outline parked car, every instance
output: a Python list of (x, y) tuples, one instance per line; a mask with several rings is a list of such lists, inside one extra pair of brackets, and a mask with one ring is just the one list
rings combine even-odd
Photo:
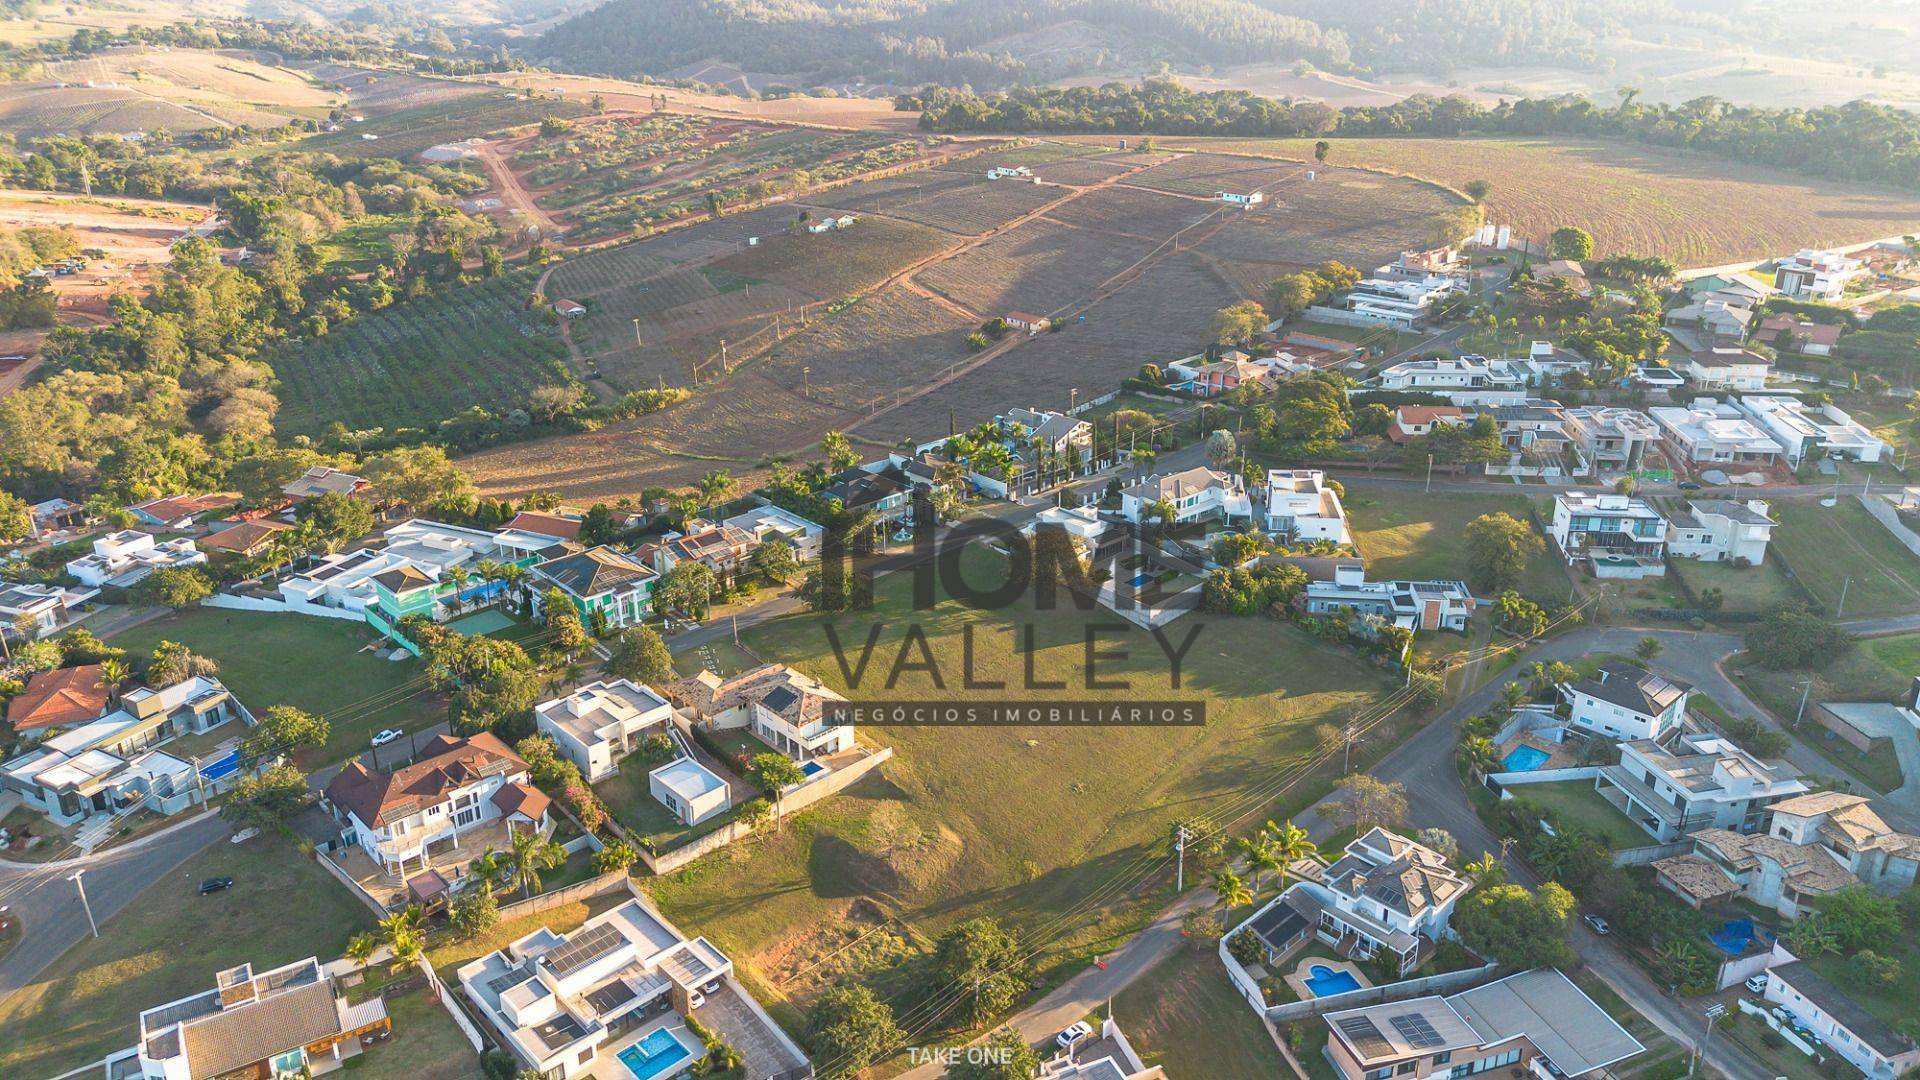
[(233, 877), (214, 877), (202, 881), (199, 886), (199, 894), (206, 895), (231, 888), (235, 882)]
[(700, 987), (700, 992), (704, 995), (715, 995), (720, 991), (722, 983), (718, 978)]
[(1610, 935), (1610, 926), (1602, 917), (1592, 914), (1583, 915), (1583, 921), (1598, 935)]
[(1691, 491), (1701, 490), (1702, 485), (1695, 481), (1687, 480), (1681, 482), (1677, 485), (1680, 490)]
[(372, 737), (371, 745), (376, 748), (386, 745), (403, 737), (405, 733), (398, 729), (388, 728), (380, 731)]
[(1086, 1021), (1079, 1021), (1059, 1032), (1056, 1038), (1057, 1045), (1064, 1049), (1070, 1049), (1075, 1042), (1092, 1034), (1093, 1030), (1092, 1026)]
[(1769, 980), (1764, 972), (1747, 978), (1744, 983), (1747, 990), (1755, 995), (1764, 995)]

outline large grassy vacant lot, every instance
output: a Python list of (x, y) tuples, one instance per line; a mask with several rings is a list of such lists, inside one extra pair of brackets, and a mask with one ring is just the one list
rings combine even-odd
[(410, 731), (438, 721), (444, 710), (439, 699), (420, 691), (421, 668), (417, 661), (389, 662), (364, 649), (374, 640), (372, 630), (361, 624), (295, 615), (198, 608), (147, 623), (115, 636), (112, 641), (139, 660), (161, 640), (175, 640), (219, 662), (221, 679), (256, 716), (275, 704), (293, 705), (329, 719), (333, 731), (327, 747), (302, 755), (310, 763), (331, 763), (365, 750), (372, 732), (394, 726)]
[[(1521, 496), (1424, 493), (1413, 488), (1355, 483), (1349, 489), (1345, 503), (1358, 546), (1367, 563), (1369, 579), (1467, 579), (1467, 551), (1462, 536), (1468, 523), (1484, 514), (1503, 512), (1527, 522), (1527, 500)], [(1531, 561), (1518, 591), (1548, 606), (1565, 602), (1569, 579), (1563, 563), (1547, 549)]]
[(1920, 609), (1920, 559), (1902, 545), (1849, 494), (1830, 509), (1810, 500), (1782, 500), (1774, 505), (1781, 525), (1774, 533), (1774, 549), (1820, 601), (1827, 614), (1833, 614), (1846, 587), (1843, 617), (1862, 618), (1908, 614)]
[[(1150, 878), (1173, 819), (1211, 813), (1249, 825), (1302, 807), (1326, 786), (1323, 777), (1281, 797), (1240, 798), (1246, 787), (1272, 781), (1312, 753), (1313, 728), (1370, 699), (1387, 681), (1343, 650), (1323, 646), (1273, 621), (1187, 618), (1170, 629), (1176, 642), (1197, 631), (1176, 691), (1155, 641), (1104, 611), (971, 610), (949, 600), (926, 612), (912, 612), (910, 577), (896, 574), (879, 582), (876, 610), (855, 615), (787, 617), (742, 635), (756, 652), (795, 664), (859, 700), (1202, 700), (1208, 711), (1203, 727), (865, 727), (862, 739), (894, 747), (897, 756), (875, 777), (754, 841), (735, 846), (654, 884), (663, 907), (676, 920), (713, 938), (787, 1019), (826, 981), (860, 978), (907, 1011), (928, 998), (924, 950), (943, 929), (966, 917), (991, 914), (1030, 939), (1043, 982), (1120, 942), (1169, 895), (1169, 866)], [(903, 673), (891, 690), (885, 684), (911, 628), (919, 627), (941, 669), (942, 691), (925, 671)], [(1099, 646), (1128, 654), (1099, 664), (1099, 677), (1126, 681), (1131, 689), (1085, 689), (1085, 632), (1092, 623), (1112, 627)], [(1023, 653), (1012, 649), (1031, 627), (1035, 679), (1063, 681), (1068, 689), (1023, 690)], [(1000, 571), (997, 556), (974, 546), (964, 563), (969, 580), (984, 584)], [(890, 946), (836, 954), (848, 925), (871, 929)], [(848, 666), (856, 670), (870, 630), (876, 643), (868, 667), (851, 680), (836, 659), (830, 631), (846, 646)], [(1003, 681), (1006, 691), (963, 686), (964, 634), (973, 637), (974, 681)], [(923, 1037), (952, 1023), (948, 1016), (922, 1029)]]
[[(1113, 1015), (1146, 1064), (1163, 1066), (1171, 1077), (1206, 1077), (1215, 1080), (1267, 1080), (1279, 1074), (1280, 1053), (1244, 998), (1233, 988), (1212, 946), (1204, 948), (1185, 947), (1114, 998)], [(1305, 1063), (1311, 1069), (1317, 1057)]]
[[(1706, 266), (1767, 257), (1802, 247), (1827, 247), (1901, 233), (1920, 221), (1920, 199), (1860, 186), (1820, 181), (1690, 153), (1621, 143), (1539, 138), (1486, 139), (1366, 138), (1334, 140), (1329, 161), (1431, 179), (1456, 188), (1474, 179), (1490, 180), (1489, 219), (1539, 242), (1559, 226), (1576, 225), (1591, 231), (1601, 254), (1620, 251), (1668, 256), (1684, 266)], [(1161, 144), (1312, 160), (1313, 140), (1167, 138)]]
[[(352, 934), (372, 927), (373, 915), (318, 865), (287, 842), (258, 838), (240, 846), (219, 842), (173, 870), (101, 927), (101, 938), (86, 940), (61, 957), (34, 983), (0, 1003), (0, 1076), (51, 1077), (130, 1045), (137, 1036), (139, 1011), (210, 987), (216, 971), (247, 961), (262, 969), (310, 956), (328, 960), (340, 955)], [(233, 889), (203, 897), (196, 894), (196, 883), (217, 874), (236, 878)]]

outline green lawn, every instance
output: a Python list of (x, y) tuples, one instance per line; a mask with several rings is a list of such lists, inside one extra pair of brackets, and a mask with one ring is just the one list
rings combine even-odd
[[(1103, 700), (1202, 699), (1208, 710), (1206, 726), (1066, 728), (1022, 727), (864, 727), (862, 741), (893, 746), (898, 755), (876, 776), (769, 832), (653, 883), (667, 914), (715, 939), (772, 1009), (786, 1018), (819, 985), (776, 975), (785, 957), (843, 926), (856, 901), (877, 905), (925, 941), (971, 915), (992, 915), (1040, 942), (1038, 982), (1046, 985), (1124, 939), (1170, 897), (1170, 875), (1100, 893), (1109, 882), (1133, 882), (1160, 857), (1173, 819), (1235, 807), (1244, 827), (1303, 808), (1331, 779), (1318, 777), (1276, 801), (1236, 799), (1248, 786), (1270, 780), (1311, 753), (1314, 730), (1385, 688), (1387, 680), (1344, 649), (1324, 645), (1272, 620), (1188, 616), (1169, 631), (1176, 642), (1197, 631), (1176, 692), (1156, 643), (1105, 611), (969, 610), (950, 600), (925, 613), (910, 611), (911, 578), (898, 574), (880, 581), (875, 611), (833, 618), (796, 614), (744, 633), (754, 652), (795, 664), (857, 700), (1097, 698)], [(1079, 685), (1088, 625), (1115, 626), (1100, 648), (1127, 651), (1127, 659), (1102, 662), (1099, 676), (1129, 682), (1127, 690), (1021, 690), (1024, 653), (1009, 642), (1031, 629), (1036, 677)], [(926, 672), (903, 672), (895, 690), (883, 687), (910, 624), (919, 628), (941, 666), (944, 689), (934, 690)], [(830, 624), (854, 667), (871, 628), (875, 654), (856, 688), (836, 661), (826, 633)], [(985, 584), (1002, 566), (994, 554), (975, 545), (962, 563), (967, 579)], [(962, 685), (963, 630), (971, 629), (975, 681), (1001, 681), (1013, 690), (992, 691)], [(904, 962), (858, 973), (863, 981), (884, 986), (903, 975)], [(1405, 733), (1382, 728), (1356, 759)]]
[(1920, 607), (1920, 559), (1902, 545), (1850, 495), (1843, 495), (1836, 507), (1826, 508), (1811, 500), (1780, 500), (1774, 509), (1782, 525), (1774, 532), (1773, 548), (1819, 600), (1826, 613), (1832, 615), (1840, 601), (1843, 583), (1847, 589), (1842, 617), (1863, 618), (1908, 614)]
[[(1483, 514), (1505, 512), (1526, 523), (1527, 500), (1522, 496), (1428, 493), (1408, 488), (1355, 485), (1350, 488), (1345, 503), (1358, 548), (1368, 564), (1368, 579), (1468, 579), (1467, 554), (1462, 537), (1467, 524)], [(1547, 548), (1530, 561), (1518, 587), (1523, 594), (1550, 607), (1566, 603), (1571, 580), (1563, 563)]]
[(1899, 976), (1889, 985), (1877, 985), (1860, 971), (1853, 958), (1826, 953), (1810, 961), (1816, 971), (1847, 992), (1857, 1003), (1890, 1025), (1900, 1028), (1911, 1022), (1915, 1014), (1915, 1003), (1920, 1001), (1920, 943), (1910, 931), (1894, 939), (1872, 945), (1873, 950), (1900, 962)]
[[(1763, 611), (1779, 603), (1800, 599), (1783, 572), (1777, 559), (1767, 559), (1759, 567), (1737, 568), (1729, 563), (1710, 563), (1689, 559), (1676, 560), (1679, 572), (1697, 598), (1708, 589), (1718, 588), (1723, 598), (1722, 611), (1731, 613)], [(1675, 587), (1675, 606), (1686, 606), (1686, 602)], [(1662, 579), (1672, 587), (1673, 575), (1671, 570), (1667, 579)]]
[(668, 851), (714, 831), (733, 821), (738, 815), (736, 807), (694, 826), (686, 826), (650, 793), (647, 772), (654, 766), (636, 758), (614, 776), (600, 782), (595, 789), (612, 814), (636, 839), (650, 842), (655, 852)]
[[(299, 615), (195, 608), (116, 634), (112, 641), (140, 660), (161, 640), (174, 640), (219, 662), (221, 679), (257, 717), (273, 705), (292, 705), (329, 719), (332, 734), (325, 748), (302, 752), (299, 763), (308, 767), (340, 761), (366, 750), (373, 732), (390, 726), (412, 731), (443, 720), (445, 704), (421, 685), (421, 665), (416, 661), (387, 661), (364, 649), (376, 639), (372, 630), (363, 624)], [(236, 725), (224, 734), (240, 733)]]
[[(139, 1011), (212, 987), (215, 972), (248, 961), (260, 970), (313, 955), (327, 961), (341, 954), (349, 937), (374, 925), (372, 913), (313, 861), (289, 843), (259, 838), (240, 846), (219, 842), (175, 868), (102, 926), (100, 938), (85, 940), (60, 958), (32, 984), (0, 1002), (0, 1029), (10, 1034), (0, 1041), (0, 1076), (54, 1076), (131, 1044), (137, 1036)], [(233, 889), (203, 897), (196, 893), (196, 883), (214, 875), (236, 878)]]
[(1249, 1004), (1233, 987), (1212, 946), (1202, 948), (1184, 947), (1113, 999), (1113, 1015), (1147, 1066), (1164, 1066), (1169, 1076), (1261, 1080), (1283, 1075), (1284, 1061)]
[(434, 1001), (424, 987), (387, 997), (386, 1004), (393, 1026), (393, 1037), (386, 1043), (364, 1051), (364, 1065), (355, 1067), (360, 1080), (479, 1080), (482, 1076), (478, 1057), (441, 1002)]
[(1887, 669), (1898, 680), (1902, 673), (1920, 673), (1920, 634), (1907, 634), (1889, 637), (1868, 639), (1860, 643), (1862, 650)]
[[(1920, 634), (1864, 641), (1812, 673), (1803, 670), (1771, 671), (1750, 662), (1745, 654), (1738, 654), (1728, 666), (1748, 693), (1784, 723), (1792, 724), (1804, 692), (1810, 704), (1825, 701), (1891, 701), (1903, 695), (1914, 668), (1885, 662), (1877, 650), (1886, 650), (1897, 662), (1903, 650), (1920, 643)], [(1863, 754), (1810, 721), (1797, 731), (1801, 741), (1820, 752), (1839, 767), (1882, 793), (1898, 789), (1906, 782), (1896, 752), (1891, 744)], [(1805, 682), (1810, 674), (1814, 681), (1810, 692), (1805, 692)]]
[[(497, 923), (491, 930), (470, 939), (455, 939), (449, 934), (439, 934), (430, 939), (426, 958), (444, 979), (452, 979), (458, 967), (501, 948), (543, 926), (563, 935), (577, 928), (590, 918), (618, 906), (630, 898), (623, 889), (584, 900), (575, 900), (537, 913)], [(502, 896), (503, 904), (515, 900), (518, 896)]]
[(1561, 782), (1517, 785), (1511, 789), (1515, 797), (1528, 800), (1560, 815), (1575, 826), (1599, 838), (1615, 851), (1653, 845), (1655, 840), (1594, 790), (1592, 781), (1565, 781)]

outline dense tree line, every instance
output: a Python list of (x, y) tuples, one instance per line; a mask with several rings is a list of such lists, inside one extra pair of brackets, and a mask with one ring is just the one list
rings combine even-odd
[(940, 132), (1062, 132), (1256, 136), (1545, 135), (1619, 138), (1652, 145), (1701, 151), (1728, 158), (1819, 175), (1920, 189), (1920, 114), (1865, 101), (1811, 109), (1734, 106), (1710, 96), (1675, 105), (1626, 103), (1606, 108), (1579, 94), (1484, 106), (1459, 96), (1416, 95), (1388, 106), (1358, 106), (1335, 110), (1320, 102), (1274, 100), (1242, 91), (1193, 92), (1170, 80), (1150, 80), (1137, 88), (1121, 84), (1073, 88), (1024, 88), (984, 96), (967, 90), (929, 88), (898, 98), (900, 108), (923, 110), (921, 127)]

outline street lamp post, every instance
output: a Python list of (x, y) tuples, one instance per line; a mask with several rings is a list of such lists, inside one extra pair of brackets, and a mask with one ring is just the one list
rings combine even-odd
[(97, 928), (84, 887), (82, 877), (85, 872), (84, 867), (70, 876), (69, 880), (75, 883), (88, 920), (92, 935), (96, 940), (99, 936)]

